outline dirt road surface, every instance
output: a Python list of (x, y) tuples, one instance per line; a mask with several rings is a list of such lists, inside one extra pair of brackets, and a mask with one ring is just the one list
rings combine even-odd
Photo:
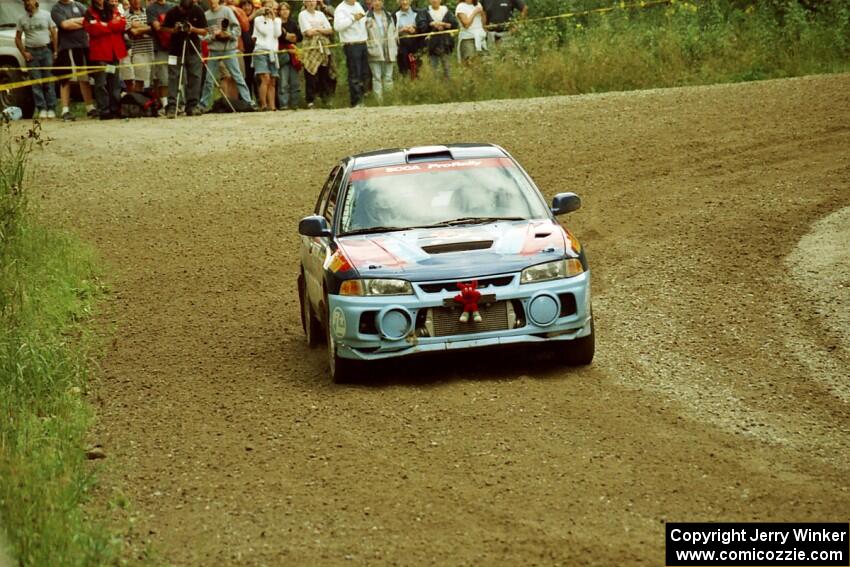
[[(176, 565), (663, 564), (664, 521), (847, 521), (850, 508), (850, 375), (848, 231), (850, 199), (850, 74), (726, 86), (444, 106), (325, 111), (46, 125), (53, 142), (37, 159), (39, 195), (45, 217), (90, 241), (111, 265), (111, 289), (98, 324), (114, 334), (90, 395), (99, 415), (92, 442), (102, 444), (109, 458), (97, 463), (103, 483), (98, 509), (126, 494), (133, 526), (125, 536), (132, 556), (154, 551), (159, 559)], [(327, 377), (324, 350), (308, 350), (301, 335), (296, 290), (297, 219), (310, 213), (324, 178), (338, 157), (375, 148), (485, 140), (503, 145), (523, 163), (548, 197), (568, 189), (581, 194), (585, 208), (563, 219), (587, 247), (593, 271), (599, 349), (593, 366), (574, 371), (529, 349), (435, 357), (384, 365), (360, 385), (334, 386)]]

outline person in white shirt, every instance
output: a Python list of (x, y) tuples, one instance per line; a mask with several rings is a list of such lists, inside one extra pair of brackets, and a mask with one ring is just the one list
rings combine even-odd
[(461, 61), (468, 61), (479, 52), (487, 49), (486, 40), (487, 33), (485, 28), (486, 24), (486, 15), (482, 4), (475, 0), (461, 0), (457, 7), (455, 12), (460, 25), (458, 55)]
[(281, 19), (274, 16), (274, 0), (266, 0), (264, 7), (259, 16), (254, 19), (254, 28), (253, 37), (255, 41), (253, 63), (255, 74), (260, 77), (259, 98), (259, 106), (261, 111), (271, 111), (275, 110), (277, 92), (276, 87), (276, 82), (279, 66), (277, 53), (278, 47), (278, 39), (281, 34)]
[(326, 47), (331, 41), (334, 31), (325, 14), (317, 8), (317, 0), (304, 0), (304, 8), (298, 16), (298, 24), (304, 38), (301, 48), (301, 61), (304, 67), (307, 107), (312, 108), (317, 97), (322, 99), (330, 98), (335, 90), (336, 82), (331, 77), (331, 51)]
[(372, 78), (373, 91), (377, 99), (381, 101), (384, 90), (389, 91), (393, 88), (393, 71), (398, 49), (398, 36), (395, 23), (392, 15), (383, 10), (383, 0), (373, 0), (372, 9), (367, 13), (366, 23), (368, 35), (368, 57)]
[(334, 28), (337, 32), (345, 54), (348, 71), (348, 78), (350, 101), (351, 107), (361, 106), (364, 92), (364, 86), (368, 65), (368, 57), (367, 44), (368, 36), (365, 23), (366, 12), (357, 0), (345, 0), (336, 7), (334, 14)]

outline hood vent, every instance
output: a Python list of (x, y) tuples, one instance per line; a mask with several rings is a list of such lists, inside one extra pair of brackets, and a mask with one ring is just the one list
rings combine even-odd
[(422, 250), (430, 254), (440, 254), (445, 253), (489, 249), (493, 244), (493, 240), (486, 240), (482, 241), (460, 242), (423, 246)]

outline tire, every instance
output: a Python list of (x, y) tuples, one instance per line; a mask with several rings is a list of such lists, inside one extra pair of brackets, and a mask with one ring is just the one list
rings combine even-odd
[[(34, 103), (31, 87), (24, 87), (0, 92), (0, 110), (13, 106), (21, 108), (24, 118), (32, 118), (34, 110)], [(0, 70), (0, 84), (16, 82), (26, 79), (26, 76), (20, 70)], [(17, 61), (8, 59), (0, 59), (0, 67), (18, 67)]]
[(328, 356), (329, 373), (333, 382), (337, 384), (348, 384), (356, 382), (364, 369), (364, 362), (339, 357), (336, 353), (336, 342), (330, 330), (331, 327), (329, 319), (326, 322), (326, 333)]
[(309, 348), (313, 348), (319, 344), (323, 338), (320, 323), (313, 314), (313, 311), (306, 294), (306, 286), (304, 282), (303, 277), (299, 277), (298, 284), (301, 318), (302, 328), (305, 334), (307, 344)]
[(577, 338), (571, 341), (566, 341), (562, 342), (565, 350), (559, 351), (559, 354), (565, 364), (569, 366), (586, 366), (591, 364), (593, 360), (595, 352), (595, 335), (593, 318), (591, 314), (591, 330), (590, 334), (584, 337)]

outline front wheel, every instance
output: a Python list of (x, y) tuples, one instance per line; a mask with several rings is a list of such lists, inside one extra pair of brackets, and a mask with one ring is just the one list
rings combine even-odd
[(339, 357), (337, 354), (337, 343), (331, 331), (331, 325), (329, 319), (326, 323), (326, 331), (328, 354), (329, 373), (334, 383), (341, 384), (352, 383), (358, 378), (362, 371), (363, 367), (363, 362)]
[(591, 314), (591, 330), (589, 335), (568, 341), (559, 342), (559, 350), (558, 354), (566, 365), (571, 366), (585, 366), (591, 364), (593, 360), (595, 352), (595, 339), (593, 318)]
[(313, 311), (308, 298), (305, 284), (303, 277), (298, 279), (299, 300), (300, 300), (302, 328), (304, 331), (308, 347), (312, 348), (316, 346), (321, 342), (322, 336), (320, 323), (313, 314)]

